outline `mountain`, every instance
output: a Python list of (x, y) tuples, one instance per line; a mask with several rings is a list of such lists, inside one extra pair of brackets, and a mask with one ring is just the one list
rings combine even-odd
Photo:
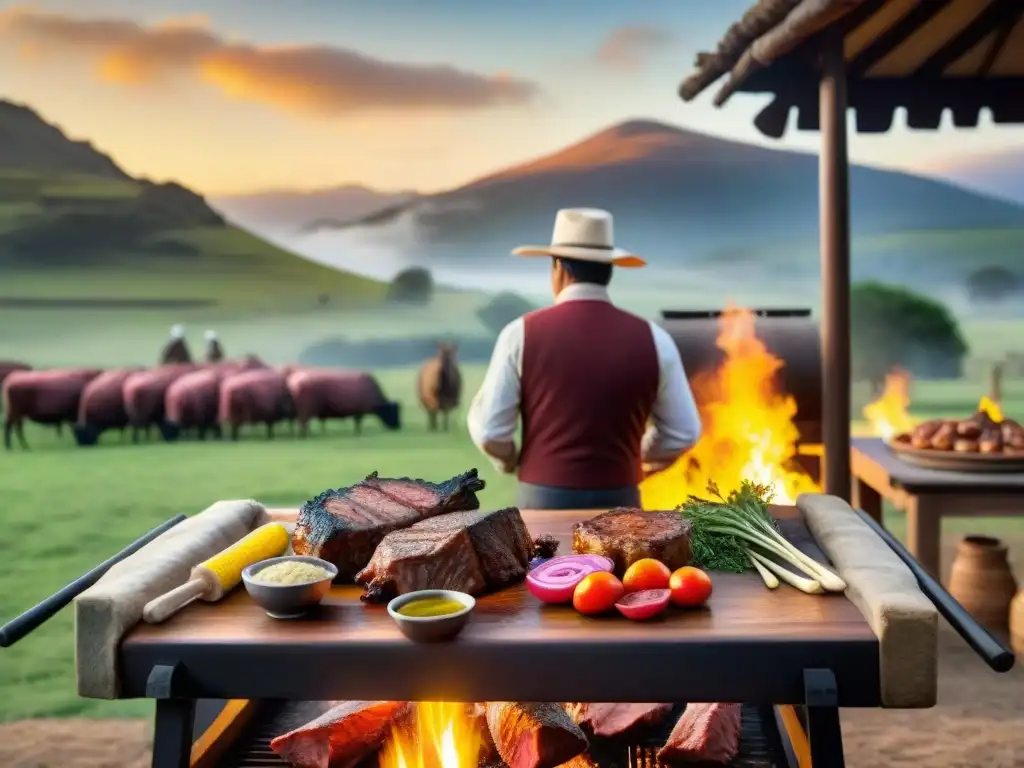
[(348, 185), (311, 191), (289, 190), (271, 190), (246, 194), (216, 196), (211, 198), (211, 204), (231, 221), (254, 230), (287, 232), (316, 231), (322, 228), (343, 225), (397, 204), (405, 204), (417, 197), (415, 192), (383, 192), (356, 185)]
[(970, 157), (965, 161), (944, 169), (944, 176), (966, 187), (1019, 203), (1024, 204), (1024, 148)]
[(269, 244), (227, 223), (200, 195), (176, 182), (159, 183), (131, 177), (110, 158), (83, 141), (74, 140), (26, 106), (0, 100), (0, 304), (55, 297), (82, 299), (168, 298), (195, 299), (218, 303), (236, 299), (271, 306), (277, 297), (291, 306), (318, 306), (342, 294), (349, 301), (383, 295), (385, 285), (321, 265)]
[[(554, 154), (494, 173), (455, 190), (411, 200), (337, 230), (337, 237), (404, 244), (420, 263), (462, 268), (528, 269), (510, 265), (507, 252), (517, 244), (545, 242), (549, 238), (555, 210), (561, 207), (598, 207), (613, 211), (618, 243), (649, 257), (653, 268), (717, 268), (736, 265), (749, 266), (734, 279), (783, 279), (782, 269), (811, 274), (818, 270), (818, 161), (814, 155), (735, 142), (649, 120), (633, 120), (612, 127)], [(1024, 207), (972, 192), (949, 183), (898, 172), (855, 166), (851, 168), (852, 223), (855, 242), (855, 276), (920, 280), (921, 259), (951, 278), (960, 279), (967, 259), (1016, 260), (1024, 237)], [(1020, 233), (1008, 247), (994, 245), (984, 253), (955, 239), (909, 237), (907, 233), (958, 231), (983, 232), (1005, 229)], [(319, 249), (328, 250), (321, 237)]]

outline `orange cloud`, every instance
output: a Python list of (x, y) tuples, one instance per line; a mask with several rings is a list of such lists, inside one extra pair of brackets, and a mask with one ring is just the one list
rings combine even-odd
[(203, 17), (186, 17), (147, 27), (128, 21), (77, 18), (16, 6), (0, 13), (0, 38), (5, 37), (34, 54), (34, 60), (44, 56), (87, 56), (94, 62), (97, 76), (104, 81), (130, 85), (153, 85), (174, 77), (190, 77), (216, 88), (231, 98), (263, 103), (276, 108), (325, 117), (376, 109), (435, 109), (460, 110), (529, 103), (539, 92), (537, 84), (507, 75), (486, 76), (445, 65), (416, 65), (385, 61), (355, 51), (328, 46), (259, 46), (225, 40), (210, 29)]
[(657, 50), (670, 44), (673, 39), (669, 33), (657, 28), (645, 26), (628, 26), (615, 29), (608, 34), (597, 48), (595, 58), (599, 64), (610, 69), (628, 72), (634, 72), (643, 68), (649, 56)]

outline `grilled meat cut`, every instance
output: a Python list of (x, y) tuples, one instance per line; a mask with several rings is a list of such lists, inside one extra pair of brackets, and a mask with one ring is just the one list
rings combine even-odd
[(487, 702), (486, 717), (488, 728), (498, 753), (509, 768), (555, 768), (579, 756), (587, 749), (588, 743), (584, 733), (572, 720), (560, 704), (540, 702)]
[(576, 553), (601, 555), (611, 558), (615, 563), (615, 572), (621, 576), (628, 567), (638, 560), (645, 558), (654, 558), (662, 562), (672, 570), (689, 564), (691, 558), (690, 537), (690, 523), (676, 512), (664, 511), (646, 511), (630, 508), (617, 508), (576, 524), (573, 529), (573, 548)]
[(658, 753), (659, 762), (706, 762), (726, 764), (733, 759), (739, 750), (741, 715), (741, 705), (732, 703), (689, 703), (673, 729), (666, 743)]
[(577, 722), (590, 728), (595, 736), (610, 738), (626, 735), (636, 729), (661, 723), (673, 709), (672, 703), (589, 703), (583, 705), (582, 715)]
[(339, 704), (314, 720), (290, 732), (277, 737), (270, 742), (271, 749), (285, 760), (298, 768), (354, 768), (358, 763), (381, 747), (394, 722), (410, 716), (413, 710), (411, 703), (384, 701), (347, 701)]
[(367, 587), (363, 599), (370, 602), (379, 602), (400, 594), (423, 589), (452, 589), (475, 595), (524, 579), (535, 547), (518, 508), (513, 507), (486, 513), (471, 511), (446, 514), (420, 521), (410, 527), (388, 533), (380, 543), (367, 566), (355, 578)]
[(444, 513), (479, 509), (479, 502), (476, 493), (485, 487), (484, 481), (478, 477), (476, 468), (442, 483), (433, 483), (422, 480), (379, 478), (375, 472), (356, 485), (323, 492), (300, 509), (292, 540), (295, 554), (314, 556), (328, 561), (339, 567), (338, 581), (351, 581), (358, 571), (366, 566), (377, 546), (388, 532), (409, 526), (425, 518)]

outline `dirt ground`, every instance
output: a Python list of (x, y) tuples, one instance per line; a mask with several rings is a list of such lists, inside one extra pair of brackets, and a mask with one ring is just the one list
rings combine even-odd
[[(939, 705), (932, 709), (915, 711), (843, 710), (842, 718), (848, 768), (1019, 768), (1024, 765), (1024, 664), (1003, 675), (993, 673), (945, 623), (940, 636), (940, 674)], [(140, 721), (39, 720), (0, 725), (0, 765), (4, 768), (145, 768), (149, 767), (149, 723)], [(952, 561), (955, 539), (945, 543), (943, 559), (946, 571)], [(1024, 537), (1010, 542), (1011, 551), (1024, 552)], [(1017, 567), (1017, 579), (1024, 587), (1024, 568)]]

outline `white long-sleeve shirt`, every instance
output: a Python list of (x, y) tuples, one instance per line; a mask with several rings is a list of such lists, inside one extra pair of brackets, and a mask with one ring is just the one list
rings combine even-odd
[[(520, 413), (522, 365), (525, 334), (525, 320), (519, 318), (506, 326), (499, 335), (483, 382), (468, 411), (468, 428), (471, 439), (493, 462), (498, 469), (506, 473), (514, 472), (519, 463), (515, 439)], [(642, 440), (641, 451), (643, 463), (651, 469), (660, 469), (670, 464), (698, 440), (701, 430), (701, 421), (679, 352), (672, 338), (663, 328), (652, 322), (650, 326), (658, 358), (659, 384), (649, 426)], [(572, 284), (559, 293), (555, 303), (578, 300), (611, 301), (606, 288), (592, 284)]]

